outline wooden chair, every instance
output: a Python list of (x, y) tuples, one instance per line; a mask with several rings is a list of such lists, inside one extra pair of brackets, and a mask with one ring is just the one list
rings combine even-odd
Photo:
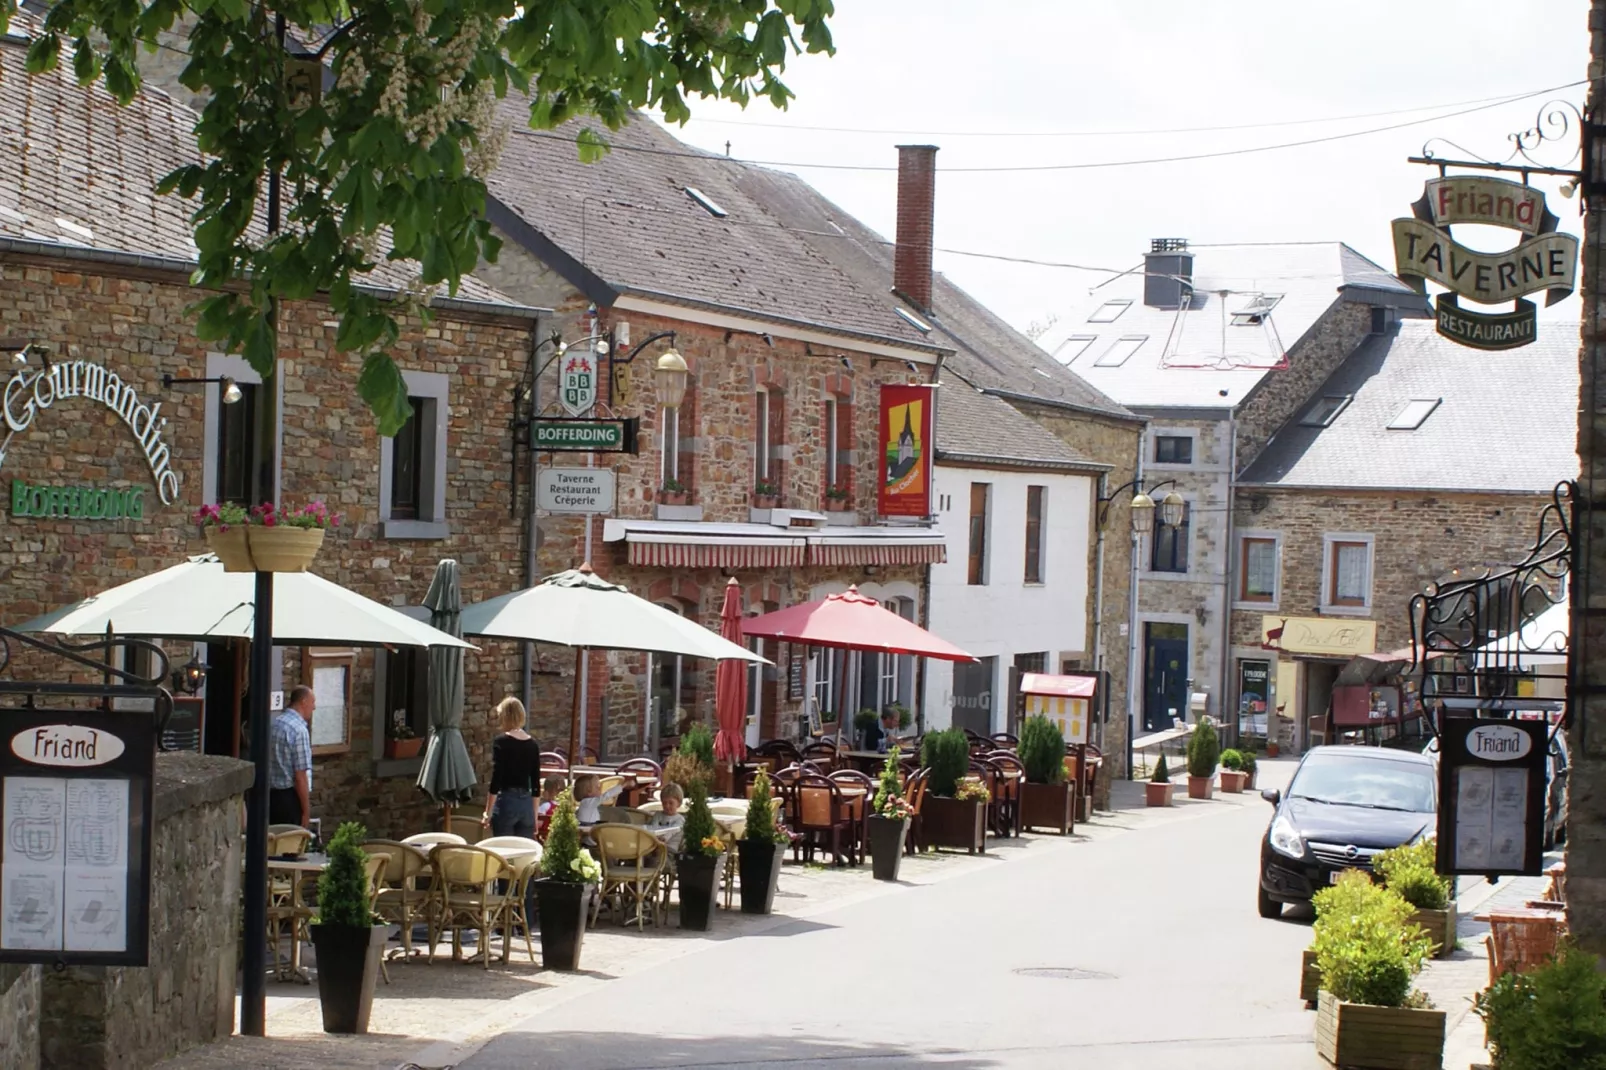
[(807, 744), (802, 750), (801, 755), (804, 762), (811, 762), (820, 768), (821, 772), (827, 774), (836, 768), (838, 760), (837, 748), (833, 742), (823, 740)]
[(411, 958), (413, 951), (413, 928), (420, 923), (429, 924), (434, 891), (428, 886), (431, 869), (428, 857), (423, 851), (404, 843), (387, 840), (369, 840), (362, 844), (363, 850), (372, 858), (378, 857), (386, 859), (383, 881), (375, 899), (374, 912), (383, 919), (400, 927), (403, 956)]
[(449, 819), (448, 826), (444, 831), (452, 833), (462, 838), (463, 842), (467, 844), (474, 844), (480, 842), (487, 832), (478, 816), (454, 814)]
[(588, 746), (583, 746), (580, 750), (579, 764), (584, 765), (594, 765), (598, 764), (599, 759), (596, 751)]
[(868, 821), (876, 790), (876, 781), (860, 770), (846, 769), (829, 774), (828, 779), (842, 788), (862, 788), (863, 794), (855, 793), (846, 797), (845, 801), (853, 817), (851, 850), (855, 857), (862, 861), (866, 854), (868, 846)]
[(998, 747), (1007, 748), (1012, 750), (1018, 747), (1019, 743), (1019, 739), (1016, 735), (1006, 732), (999, 732), (991, 735), (992, 742)]
[[(499, 924), (506, 928), (510, 896), (503, 882), (514, 882), (515, 874), (511, 866), (497, 854), (480, 846), (441, 843), (431, 853), (430, 860), (437, 890), (437, 908), (432, 918), (429, 959), (432, 964), (436, 947), (443, 932), (451, 932), (454, 961), (461, 953), (461, 932), (475, 930), (484, 953), (484, 966), (489, 969), (491, 933)], [(504, 940), (503, 961), (508, 957), (508, 941)]]
[(905, 778), (905, 797), (911, 808), (911, 822), (905, 845), (905, 853), (912, 854), (924, 850), (922, 819), (923, 802), (926, 795), (929, 770), (920, 767)]
[(569, 766), (568, 758), (560, 751), (546, 751), (540, 753), (540, 766), (543, 775), (550, 773), (567, 773)]
[(802, 756), (794, 744), (786, 740), (772, 739), (761, 743), (749, 750), (749, 760), (755, 764), (762, 764), (772, 773), (790, 764), (801, 764)]
[(596, 845), (602, 872), (602, 881), (593, 915), (593, 924), (604, 901), (619, 904), (619, 918), (624, 921), (626, 911), (633, 905), (638, 929), (644, 929), (646, 914), (650, 911), (655, 924), (661, 923), (658, 890), (668, 859), (668, 851), (662, 843), (647, 830), (633, 825), (603, 823), (592, 827), (591, 835)]
[(649, 758), (640, 757), (626, 760), (618, 766), (619, 773), (633, 775), (635, 783), (628, 791), (630, 805), (638, 805), (651, 799), (663, 783), (663, 774), (661, 765)]
[(1005, 778), (1002, 768), (989, 758), (972, 756), (969, 765), (970, 776), (980, 781), (988, 792), (986, 824), (988, 828), (994, 835), (1004, 836), (1008, 833), (1003, 830), (1003, 819), (1004, 801), (1002, 795), (1001, 783)]
[(805, 860), (812, 861), (815, 848), (830, 848), (833, 865), (843, 865), (843, 840), (849, 841), (848, 860), (856, 865), (851, 848), (854, 837), (852, 812), (838, 785), (820, 774), (803, 772), (789, 788), (795, 812), (793, 826), (800, 835), (800, 840), (794, 842), (794, 853), (801, 847)]
[(1000, 790), (1003, 835), (1020, 835), (1022, 828), (1021, 823), (1020, 800), (1021, 786), (1025, 780), (1024, 764), (1019, 757), (1012, 753), (1003, 751), (995, 751), (986, 759), (999, 769), (998, 785)]

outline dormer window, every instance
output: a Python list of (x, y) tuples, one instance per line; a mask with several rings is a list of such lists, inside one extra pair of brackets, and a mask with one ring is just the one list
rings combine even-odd
[(726, 210), (700, 190), (694, 187), (687, 186), (683, 189), (689, 197), (702, 207), (711, 215), (717, 218), (724, 218), (729, 214)]
[(1104, 303), (1088, 317), (1088, 322), (1095, 323), (1102, 323), (1113, 322), (1129, 308), (1134, 302), (1130, 299), (1112, 299)]
[(1263, 293), (1252, 296), (1248, 304), (1232, 313), (1231, 321), (1234, 326), (1258, 326), (1263, 324), (1284, 295)]
[(1331, 425), (1333, 421), (1347, 406), (1352, 399), (1350, 395), (1329, 395), (1320, 399), (1305, 411), (1299, 422), (1301, 426), (1323, 428)]

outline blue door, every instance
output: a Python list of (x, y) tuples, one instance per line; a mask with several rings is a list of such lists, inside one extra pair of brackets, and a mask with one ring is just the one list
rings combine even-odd
[(1144, 662), (1144, 730), (1151, 732), (1172, 728), (1172, 717), (1186, 719), (1188, 664), (1188, 624), (1150, 622), (1145, 625)]

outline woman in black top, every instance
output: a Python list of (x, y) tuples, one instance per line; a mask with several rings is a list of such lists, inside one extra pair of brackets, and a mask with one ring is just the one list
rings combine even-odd
[(540, 746), (525, 730), (526, 710), (518, 699), (508, 696), (497, 706), (496, 711), (501, 732), (492, 742), (492, 770), (482, 825), (490, 827), (493, 836), (520, 836), (534, 839), (536, 827), (534, 792), (540, 777)]

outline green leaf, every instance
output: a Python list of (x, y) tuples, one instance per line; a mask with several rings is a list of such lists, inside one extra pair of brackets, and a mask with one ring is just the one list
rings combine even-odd
[(389, 437), (398, 433), (413, 411), (408, 399), (408, 392), (404, 378), (389, 355), (382, 352), (370, 353), (365, 359), (358, 380), (358, 393), (377, 416), (379, 434)]
[(602, 159), (608, 152), (610, 148), (608, 142), (589, 126), (581, 129), (576, 138), (579, 159), (583, 163), (595, 163)]

